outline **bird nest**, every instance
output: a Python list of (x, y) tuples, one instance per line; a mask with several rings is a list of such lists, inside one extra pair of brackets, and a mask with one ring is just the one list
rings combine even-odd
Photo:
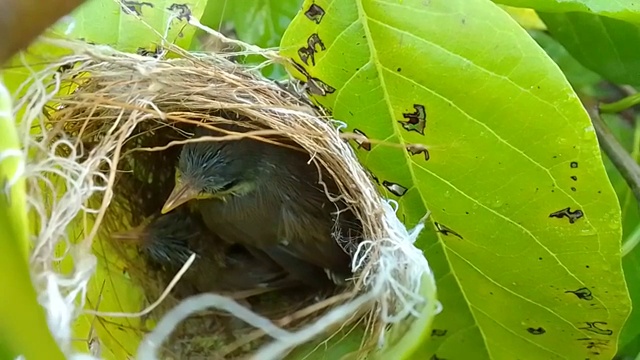
[[(366, 332), (359, 354), (364, 354), (388, 338), (389, 325), (404, 329), (422, 311), (431, 312), (436, 306), (420, 294), (433, 294), (433, 279), (422, 253), (412, 245), (422, 225), (410, 232), (398, 221), (390, 204), (382, 198), (339, 129), (341, 123), (332, 120), (299, 93), (263, 78), (255, 71), (240, 66), (221, 55), (199, 55), (182, 53), (170, 60), (115, 51), (111, 48), (76, 42), (54, 41), (73, 52), (33, 76), (23, 88), (18, 107), (26, 110), (20, 125), (29, 158), (26, 171), (31, 207), (39, 215), (37, 241), (32, 257), (33, 273), (42, 304), (48, 309), (50, 326), (61, 344), (72, 340), (69, 328), (78, 316), (98, 316), (104, 329), (123, 330), (122, 317), (127, 318), (126, 327), (141, 339), (137, 354), (139, 358), (237, 357), (252, 354), (261, 359), (279, 358), (297, 346), (313, 340), (320, 340), (361, 323)], [(271, 133), (285, 134), (309, 154), (309, 160), (338, 186), (339, 194), (329, 194), (343, 201), (362, 223), (362, 241), (343, 246), (352, 258), (353, 279), (347, 286), (318, 290), (287, 289), (240, 300), (234, 293), (198, 294), (189, 283), (189, 266), (193, 266), (193, 257), (178, 272), (151, 265), (134, 244), (113, 239), (113, 234), (136, 226), (161, 209), (173, 186), (176, 163), (181, 146), (189, 141), (188, 134), (193, 125), (233, 121), (245, 117), (261, 125), (261, 130), (240, 134), (230, 133), (221, 140), (245, 136), (260, 137)], [(86, 293), (103, 295), (105, 283), (111, 283), (114, 291), (129, 291), (127, 285), (115, 287), (113, 277), (123, 278), (143, 291), (139, 309), (103, 308), (99, 296), (90, 301)], [(58, 259), (73, 258), (73, 269), (65, 272), (56, 267)], [(107, 269), (101, 283), (91, 285), (97, 269)], [(199, 267), (198, 273), (211, 274), (220, 273), (213, 261), (210, 269)]]

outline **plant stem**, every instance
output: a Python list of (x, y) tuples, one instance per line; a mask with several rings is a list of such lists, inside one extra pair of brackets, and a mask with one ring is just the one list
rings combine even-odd
[(618, 113), (623, 111), (636, 105), (640, 104), (640, 93), (635, 93), (620, 100), (612, 103), (603, 103), (599, 105), (600, 112), (605, 113)]
[(596, 132), (599, 143), (604, 152), (610, 159), (627, 183), (639, 203), (640, 203), (640, 167), (637, 163), (615, 137), (601, 118), (596, 109), (591, 109), (589, 113)]
[[(589, 113), (593, 124), (601, 147), (623, 177), (632, 191), (638, 203), (640, 203), (640, 167), (632, 156), (628, 153), (611, 132), (600, 116), (596, 109), (592, 109)], [(638, 224), (622, 245), (621, 256), (623, 257), (630, 253), (640, 242), (640, 224)]]

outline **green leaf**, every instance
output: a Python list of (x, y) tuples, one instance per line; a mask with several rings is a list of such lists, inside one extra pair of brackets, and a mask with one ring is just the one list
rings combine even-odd
[(505, 11), (524, 28), (528, 30), (547, 30), (545, 25), (533, 9), (525, 8), (520, 8), (503, 5), (498, 5)]
[(70, 15), (58, 23), (55, 28), (55, 32), (69, 38), (83, 39), (89, 42), (108, 45), (122, 51), (135, 52), (141, 47), (149, 51), (154, 51), (161, 40), (160, 36), (165, 35), (167, 40), (185, 49), (189, 47), (196, 29), (186, 23), (186, 19), (177, 18), (176, 14), (181, 13), (200, 18), (208, 0), (183, 0), (179, 2), (168, 0), (155, 0), (151, 2), (137, 1), (121, 1), (127, 6), (121, 6), (118, 2), (111, 0), (89, 0)]
[(493, 0), (494, 2), (510, 6), (530, 8), (544, 12), (562, 13), (567, 12), (582, 12), (596, 14), (635, 23), (640, 23), (640, 2), (632, 0)]
[[(363, 133), (372, 141), (358, 144), (360, 160), (375, 174), (388, 196), (401, 203), (400, 217), (411, 227), (430, 209), (437, 238), (427, 233), (417, 241), (433, 267), (443, 308), (433, 324), (433, 330), (411, 335), (419, 349), (397, 348), (398, 356), (453, 359), (592, 359), (596, 350), (604, 359), (615, 355), (617, 338), (630, 309), (620, 261), (620, 210), (602, 163), (594, 131), (587, 114), (558, 67), (514, 20), (492, 3), (481, 0), (424, 1), (418, 0), (308, 0), (285, 34), (280, 51), (292, 60), (291, 72), (305, 81), (316, 102), (332, 111), (334, 117), (347, 123), (352, 131)], [(597, 350), (589, 346), (589, 340), (600, 344)]]
[[(283, 34), (300, 7), (302, 0), (244, 0), (240, 1), (226, 0), (210, 0), (203, 16), (203, 24), (215, 29), (219, 29), (224, 21), (231, 23), (239, 40), (265, 48), (273, 48), (278, 46)], [(263, 72), (265, 76), (277, 79), (283, 78), (286, 74), (283, 68), (279, 66), (270, 66)], [(261, 63), (264, 59), (259, 56), (248, 56), (244, 63)]]
[(576, 12), (577, 13), (539, 13), (552, 36), (559, 42), (579, 61), (586, 67), (598, 73), (608, 80), (621, 84), (640, 84), (640, 59), (634, 46), (629, 45), (640, 42), (640, 26), (614, 19), (596, 15)]
[(267, 48), (278, 47), (283, 34), (300, 7), (302, 0), (261, 0), (233, 1), (223, 0), (226, 2), (225, 13), (225, 19), (232, 21), (236, 32), (239, 38), (246, 42)]
[(0, 77), (0, 230), (0, 256), (0, 287), (4, 292), (0, 297), (0, 357), (4, 359), (15, 358), (21, 354), (27, 359), (60, 359), (64, 358), (48, 329), (44, 311), (37, 302), (36, 292), (32, 285), (28, 265), (28, 236), (25, 183), (23, 178), (16, 176), (22, 160), (18, 152), (21, 149), (15, 127), (9, 94)]

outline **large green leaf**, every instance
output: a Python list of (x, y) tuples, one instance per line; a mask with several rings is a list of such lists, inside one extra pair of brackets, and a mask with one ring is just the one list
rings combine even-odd
[(429, 209), (437, 237), (426, 234), (418, 241), (435, 271), (443, 312), (436, 317), (433, 331), (414, 338), (423, 343), (416, 353), (422, 358), (467, 359), (561, 359), (610, 358), (616, 352), (616, 341), (630, 308), (620, 262), (620, 210), (605, 172), (590, 119), (557, 66), (514, 20), (492, 3), (481, 0), (422, 1), (418, 0), (308, 0), (285, 34), (280, 50), (295, 63), (290, 69), (306, 82), (316, 101), (333, 112), (334, 117), (349, 124), (349, 129), (388, 144), (360, 141), (358, 153), (363, 163), (376, 175), (388, 195), (401, 203), (401, 216), (410, 227)]
[(576, 13), (539, 13), (552, 36), (558, 41), (579, 61), (586, 67), (598, 73), (609, 80), (622, 84), (640, 84), (640, 57), (635, 46), (629, 45), (640, 43), (640, 25), (631, 24), (623, 21), (591, 14), (574, 12)]
[(586, 12), (619, 19), (631, 22), (640, 23), (640, 2), (633, 0), (493, 0), (494, 2), (507, 5), (518, 7), (532, 8), (540, 11), (549, 12)]
[(28, 359), (63, 359), (63, 355), (52, 337), (47, 325), (44, 311), (37, 301), (36, 292), (32, 285), (28, 264), (28, 242), (25, 181), (17, 172), (21, 168), (20, 145), (16, 131), (9, 94), (0, 76), (0, 230), (0, 253), (2, 257), (0, 264), (0, 287), (3, 291), (0, 297), (0, 359), (14, 359), (21, 355)]

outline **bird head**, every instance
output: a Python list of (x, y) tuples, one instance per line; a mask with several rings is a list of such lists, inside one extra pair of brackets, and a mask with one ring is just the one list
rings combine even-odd
[[(228, 196), (247, 194), (255, 188), (263, 153), (260, 141), (245, 138), (237, 140), (188, 142), (182, 149), (177, 167), (175, 186), (165, 203), (161, 212), (164, 214), (191, 200), (216, 198), (223, 199)], [(195, 137), (219, 135), (209, 130), (198, 128), (195, 133)]]
[(171, 264), (180, 266), (186, 262), (193, 252), (189, 247), (189, 242), (196, 237), (200, 235), (202, 228), (192, 215), (182, 211), (159, 216), (152, 220), (147, 224), (143, 224), (126, 232), (117, 233), (112, 235), (112, 239), (131, 240), (139, 243), (144, 252), (146, 252), (153, 261), (163, 264)]

